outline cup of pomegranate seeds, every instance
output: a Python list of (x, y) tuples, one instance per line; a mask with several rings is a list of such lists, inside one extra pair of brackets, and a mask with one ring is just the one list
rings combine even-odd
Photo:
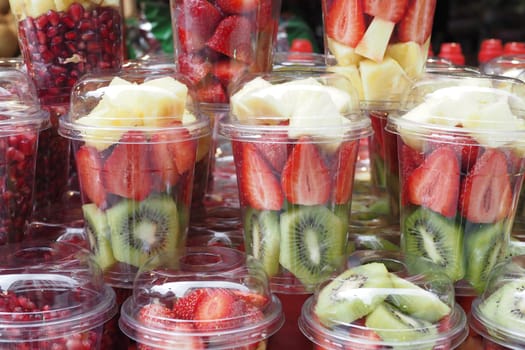
[(67, 243), (24, 242), (19, 244), (11, 244), (0, 248), (0, 334), (0, 348), (5, 349), (102, 349), (101, 344), (104, 324), (116, 314), (115, 294), (112, 289), (104, 284), (100, 268), (94, 261), (89, 251)]
[(271, 294), (267, 277), (259, 262), (251, 261), (245, 264), (245, 255), (237, 250), (221, 247), (201, 247), (189, 249), (187, 254), (177, 261), (153, 258), (143, 266), (135, 281), (133, 295), (125, 301), (122, 307), (119, 325), (124, 333), (137, 342), (137, 349), (190, 349), (194, 350), (209, 349), (265, 349), (267, 341), (284, 323), (280, 300)]

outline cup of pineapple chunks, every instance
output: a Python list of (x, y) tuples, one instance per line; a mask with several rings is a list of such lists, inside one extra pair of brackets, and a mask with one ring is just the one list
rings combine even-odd
[(465, 312), (454, 302), (454, 289), (452, 281), (439, 267), (427, 259), (421, 258), (410, 259), (398, 252), (376, 251), (357, 251), (349, 257), (347, 270), (320, 285), (313, 296), (308, 299), (303, 306), (299, 326), (304, 335), (311, 341), (314, 349), (319, 350), (352, 349), (408, 349), (412, 350), (431, 349), (456, 349), (468, 335)]
[(444, 268), (451, 279), (459, 285), (467, 285), (477, 294), (483, 292), (489, 274), (493, 267), (506, 256), (520, 188), (522, 183), (525, 157), (524, 83), (510, 78), (479, 76), (457, 76), (435, 73), (415, 84), (403, 103), (400, 115), (388, 119), (386, 129), (397, 135), (399, 161), (401, 248), (406, 255), (427, 257)]
[(170, 70), (154, 72), (150, 70), (127, 70), (118, 75), (87, 76), (78, 83), (72, 96), (70, 113), (61, 121), (59, 132), (65, 137), (72, 139), (81, 191), (86, 234), (90, 247), (110, 284), (117, 287), (130, 288), (136, 271), (148, 258), (163, 253), (177, 257), (185, 246), (188, 227), (198, 140), (210, 134), (209, 121), (200, 115), (190, 96), (188, 86)]

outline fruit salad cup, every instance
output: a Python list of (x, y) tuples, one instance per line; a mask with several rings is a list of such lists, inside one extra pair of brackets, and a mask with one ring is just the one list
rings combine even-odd
[(400, 0), (386, 1), (364, 0), (322, 0), (325, 47), (325, 54), (335, 57), (336, 65), (352, 76), (354, 85), (359, 88), (363, 101), (394, 101), (409, 85), (411, 80), (418, 78), (423, 73), (429, 49), (436, 0)]
[(304, 305), (299, 323), (300, 329), (311, 342), (314, 350), (359, 349), (376, 349), (381, 350), (394, 349), (421, 350), (456, 349), (468, 335), (465, 312), (454, 302), (454, 292), (453, 283), (441, 269), (427, 260), (421, 265), (429, 268), (415, 271), (410, 268), (414, 261), (408, 264), (402, 254), (370, 251), (361, 251), (351, 256), (349, 260), (349, 268), (338, 276), (320, 285), (314, 296), (310, 297)]
[(102, 273), (89, 251), (66, 243), (51, 243), (25, 242), (21, 244), (6, 245), (0, 249), (0, 328), (2, 335), (0, 339), (0, 348), (13, 350), (24, 349), (106, 349), (103, 337), (103, 328), (117, 311), (113, 289), (103, 283)]
[(196, 87), (197, 97), (200, 102), (224, 103), (228, 101), (228, 85), (239, 76), (246, 72), (267, 72), (271, 70), (273, 49), (276, 38), (280, 12), (281, 0), (250, 0), (246, 1), (226, 0), (213, 1), (209, 0), (170, 0), (176, 62), (179, 72), (188, 78)]
[(118, 76), (90, 76), (80, 81), (72, 97), (70, 114), (60, 122), (60, 134), (73, 141), (82, 198), (86, 232), (92, 250), (112, 285), (130, 289), (136, 271), (149, 257), (163, 253), (170, 254), (176, 258), (185, 245), (189, 220), (193, 180), (198, 140), (210, 133), (208, 121), (202, 118), (188, 94), (188, 87), (174, 77), (147, 71), (126, 71)]
[(402, 250), (409, 256), (425, 256), (444, 268), (451, 279), (461, 285), (471, 286), (476, 294), (482, 292), (491, 269), (507, 254), (518, 194), (523, 178), (525, 147), (524, 139), (525, 133), (523, 83), (514, 79), (499, 77), (463, 77), (436, 74), (416, 84), (405, 101), (401, 115), (389, 118), (386, 129), (398, 135), (398, 153), (399, 159)]
[(181, 349), (202, 350), (271, 349), (266, 346), (268, 339), (281, 327), (284, 320), (279, 300), (271, 294), (267, 277), (259, 263), (254, 261), (245, 265), (245, 255), (231, 248), (200, 248), (183, 257), (177, 262), (172, 259), (148, 262), (153, 266), (146, 263), (138, 274), (135, 283), (133, 295), (124, 302), (119, 323), (123, 332), (137, 343), (137, 349)]

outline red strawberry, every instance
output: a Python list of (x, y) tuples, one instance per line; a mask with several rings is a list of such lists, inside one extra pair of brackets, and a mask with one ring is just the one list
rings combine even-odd
[[(380, 345), (373, 344), (375, 342), (382, 342), (381, 337), (375, 332), (366, 326), (364, 318), (354, 321), (353, 325), (350, 329), (350, 338), (356, 339), (357, 342), (356, 345), (348, 345), (343, 348), (346, 350), (371, 350), (382, 349), (382, 346)], [(373, 343), (371, 344), (359, 344), (363, 342), (363, 341), (367, 341)]]
[(239, 290), (234, 290), (233, 292), (234, 296), (243, 301), (249, 306), (253, 307), (257, 309), (261, 309), (265, 307), (269, 301), (267, 297), (263, 295), (257, 293), (251, 292), (247, 292)]
[(509, 213), (512, 202), (512, 192), (509, 175), (507, 169), (507, 159), (504, 153), (493, 149), (487, 149), (479, 158), (465, 178), (462, 184), (460, 200), (460, 210), (463, 216), (471, 222), (478, 223), (494, 223), (506, 217)]
[(403, 143), (402, 142), (400, 151), (401, 153), (400, 157), (401, 169), (401, 174), (400, 174), (403, 179), (408, 179), (412, 172), (422, 164), (424, 160), (424, 155)]
[(103, 167), (103, 178), (105, 186), (108, 192), (127, 198), (134, 199), (138, 201), (145, 199), (149, 194), (151, 190), (151, 176), (148, 159), (149, 153), (144, 134), (130, 131), (124, 135), (108, 157)]
[(183, 52), (190, 52), (197, 51), (203, 48), (206, 42), (212, 35), (216, 27), (222, 18), (221, 12), (210, 2), (206, 0), (182, 0), (178, 5), (175, 12), (176, 24), (179, 43)]
[(179, 55), (177, 60), (179, 72), (183, 75), (193, 84), (197, 84), (203, 80), (210, 72), (212, 68), (212, 64), (208, 62), (202, 57), (198, 55), (188, 54), (184, 54)]
[(155, 303), (151, 303), (143, 306), (140, 310), (138, 316), (138, 321), (147, 327), (165, 327), (167, 323), (175, 318), (173, 312), (167, 307), (161, 304)]
[(358, 148), (358, 141), (346, 141), (341, 144), (333, 165), (335, 167), (334, 172), (335, 186), (334, 199), (336, 204), (345, 204), (350, 200), (352, 193), (354, 176), (355, 166)]
[(278, 180), (272, 172), (271, 168), (257, 150), (256, 146), (252, 143), (244, 143), (242, 151), (242, 160), (240, 164), (241, 169), (240, 184), (240, 191), (247, 204), (252, 207), (259, 210), (280, 210), (282, 206), (284, 198)]
[(259, 0), (216, 0), (217, 5), (226, 13), (236, 14), (247, 13), (256, 10), (259, 5)]
[(159, 134), (154, 134), (150, 139), (151, 144), (150, 145), (151, 154), (150, 158), (152, 171), (159, 174), (160, 184), (161, 189), (167, 186), (174, 186), (178, 181), (180, 176), (176, 166), (174, 155), (170, 151), (168, 145), (169, 138), (164, 132)]
[(212, 49), (234, 59), (250, 64), (253, 58), (253, 51), (251, 41), (252, 25), (248, 19), (242, 16), (233, 15), (223, 19), (219, 24), (211, 38), (207, 41), (206, 45)]
[(255, 143), (256, 147), (260, 153), (272, 167), (276, 171), (280, 174), (287, 160), (287, 147), (288, 137), (286, 133), (279, 135), (273, 135), (269, 137), (262, 136), (261, 140), (266, 142), (259, 142)]
[(396, 23), (401, 20), (408, 4), (408, 0), (364, 0), (363, 4), (364, 12), (372, 16), (377, 17), (392, 22)]
[(193, 172), (195, 166), (197, 149), (197, 140), (192, 138), (191, 134), (188, 130), (184, 128), (176, 129), (171, 131), (171, 136), (173, 140), (179, 140), (175, 142), (171, 142), (167, 144), (169, 150), (173, 155), (175, 162), (176, 167), (180, 175), (190, 171)]
[(102, 161), (98, 152), (96, 149), (88, 146), (81, 146), (76, 154), (76, 163), (79, 181), (84, 195), (86, 195), (88, 199), (97, 205), (97, 207), (102, 208), (106, 206), (106, 191), (105, 191), (101, 174), (102, 165)]
[(430, 36), (432, 31), (433, 20), (436, 4), (436, 0), (409, 0), (407, 11), (404, 17), (397, 26), (397, 35), (400, 41), (403, 42), (414, 41), (420, 44), (425, 43)]
[(381, 157), (384, 161), (385, 157), (385, 148), (384, 137), (386, 123), (387, 119), (388, 113), (376, 111), (370, 111), (369, 113), (370, 117), (371, 125), (374, 132), (372, 139), (375, 143), (370, 145), (371, 149), (373, 147)]
[(248, 70), (247, 65), (241, 62), (234, 60), (227, 59), (216, 62), (213, 66), (213, 70), (212, 72), (215, 77), (218, 78), (222, 85), (222, 86), (226, 87), (233, 81), (239, 77)]
[[(473, 138), (467, 135), (461, 135), (455, 136), (453, 140), (450, 139), (450, 136), (446, 135), (436, 135), (434, 140), (433, 138), (429, 143), (429, 148), (434, 149), (438, 148), (444, 145), (447, 145), (456, 151), (456, 153), (461, 164), (461, 170), (465, 173), (469, 171), (477, 160), (479, 154), (481, 154), (481, 147), (477, 141)], [(442, 138), (446, 139), (443, 141), (439, 140)]]
[(326, 33), (328, 37), (333, 39), (342, 44), (355, 48), (365, 33), (365, 23), (362, 0), (333, 0), (332, 4), (325, 16), (326, 28)]
[(203, 330), (215, 330), (223, 328), (229, 328), (237, 322), (233, 319), (243, 314), (245, 310), (244, 303), (239, 303), (230, 291), (222, 289), (204, 289), (205, 293), (199, 298), (199, 301), (195, 307), (194, 320), (199, 321), (195, 324), (196, 328)]
[(458, 195), (460, 183), (460, 171), (459, 162), (455, 153), (450, 147), (440, 147), (431, 153), (418, 168), (416, 168), (408, 178), (406, 183), (407, 189), (407, 198), (410, 203), (426, 207), (446, 217), (453, 217), (456, 213)]
[(298, 139), (296, 146), (293, 149), (282, 171), (281, 184), (286, 197), (292, 204), (313, 205), (317, 205), (326, 203), (330, 197), (331, 189), (331, 177), (330, 172), (316, 146), (314, 145), (309, 137), (303, 136)]
[(178, 319), (193, 320), (195, 313), (195, 308), (201, 297), (206, 293), (204, 289), (199, 288), (191, 291), (185, 294), (184, 296), (177, 299), (173, 306), (173, 312), (176, 318)]
[(228, 99), (227, 94), (220, 82), (216, 80), (208, 80), (202, 84), (198, 87), (196, 92), (197, 98), (200, 102), (219, 103), (226, 103)]

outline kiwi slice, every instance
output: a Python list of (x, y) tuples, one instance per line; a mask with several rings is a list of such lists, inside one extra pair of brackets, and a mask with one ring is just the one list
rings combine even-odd
[(389, 277), (389, 273), (385, 265), (381, 263), (373, 262), (349, 269), (338, 276), (324, 287), (319, 293), (314, 311), (321, 323), (328, 327), (338, 323), (350, 323), (370, 313), (374, 308), (385, 300), (388, 294), (384, 293), (373, 293), (374, 288), (387, 290), (392, 287), (392, 282)]
[[(385, 302), (379, 304), (366, 318), (365, 325), (375, 331), (385, 342), (409, 342), (436, 337), (437, 333), (436, 327), (427, 321), (418, 319), (402, 312), (393, 306)], [(418, 346), (417, 349), (433, 349), (435, 343), (431, 342), (426, 346)]]
[(110, 230), (107, 221), (106, 214), (94, 204), (90, 203), (82, 206), (82, 209), (85, 222), (85, 231), (95, 260), (101, 268), (103, 270), (105, 270), (115, 263), (115, 259), (113, 255), (110, 239)]
[(248, 255), (251, 255), (261, 263), (269, 277), (276, 275), (279, 271), (280, 230), (279, 221), (279, 212), (267, 210), (259, 211), (252, 208), (248, 208), (244, 216), (245, 244), (245, 249)]
[(429, 259), (439, 266), (444, 269), (444, 271), (453, 281), (457, 281), (463, 278), (465, 271), (463, 259), (463, 232), (460, 226), (456, 225), (454, 221), (450, 220), (439, 214), (425, 208), (419, 208), (405, 218), (402, 234), (402, 244), (404, 251), (408, 257), (423, 257)]
[(111, 208), (107, 210), (107, 217), (111, 232), (111, 239), (114, 255), (117, 260), (134, 266), (139, 267), (151, 256), (165, 253), (175, 255), (177, 251), (179, 242), (179, 223), (177, 206), (171, 197), (164, 196), (150, 197), (142, 201), (137, 201), (124, 199)]
[(524, 334), (525, 330), (525, 279), (518, 279), (505, 284), (488, 297), (480, 306), (480, 312), (484, 314), (486, 318), (492, 320), (503, 328)]
[(348, 228), (337, 215), (324, 206), (297, 206), (281, 214), (280, 219), (281, 236), (279, 261), (281, 265), (295, 275), (308, 290), (324, 280), (344, 264)]
[(502, 260), (505, 241), (505, 229), (504, 220), (493, 224), (478, 225), (477, 229), (471, 229), (465, 236), (465, 254), (466, 268), (465, 279), (473, 286), (475, 290), (481, 293), (484, 289), (490, 272), (495, 265)]
[(449, 314), (451, 310), (449, 306), (439, 299), (437, 295), (420, 287), (417, 285), (390, 272), (390, 277), (394, 287), (391, 291), (387, 299), (387, 301), (395, 306), (404, 313), (416, 318), (433, 323), (437, 322), (445, 316)]

